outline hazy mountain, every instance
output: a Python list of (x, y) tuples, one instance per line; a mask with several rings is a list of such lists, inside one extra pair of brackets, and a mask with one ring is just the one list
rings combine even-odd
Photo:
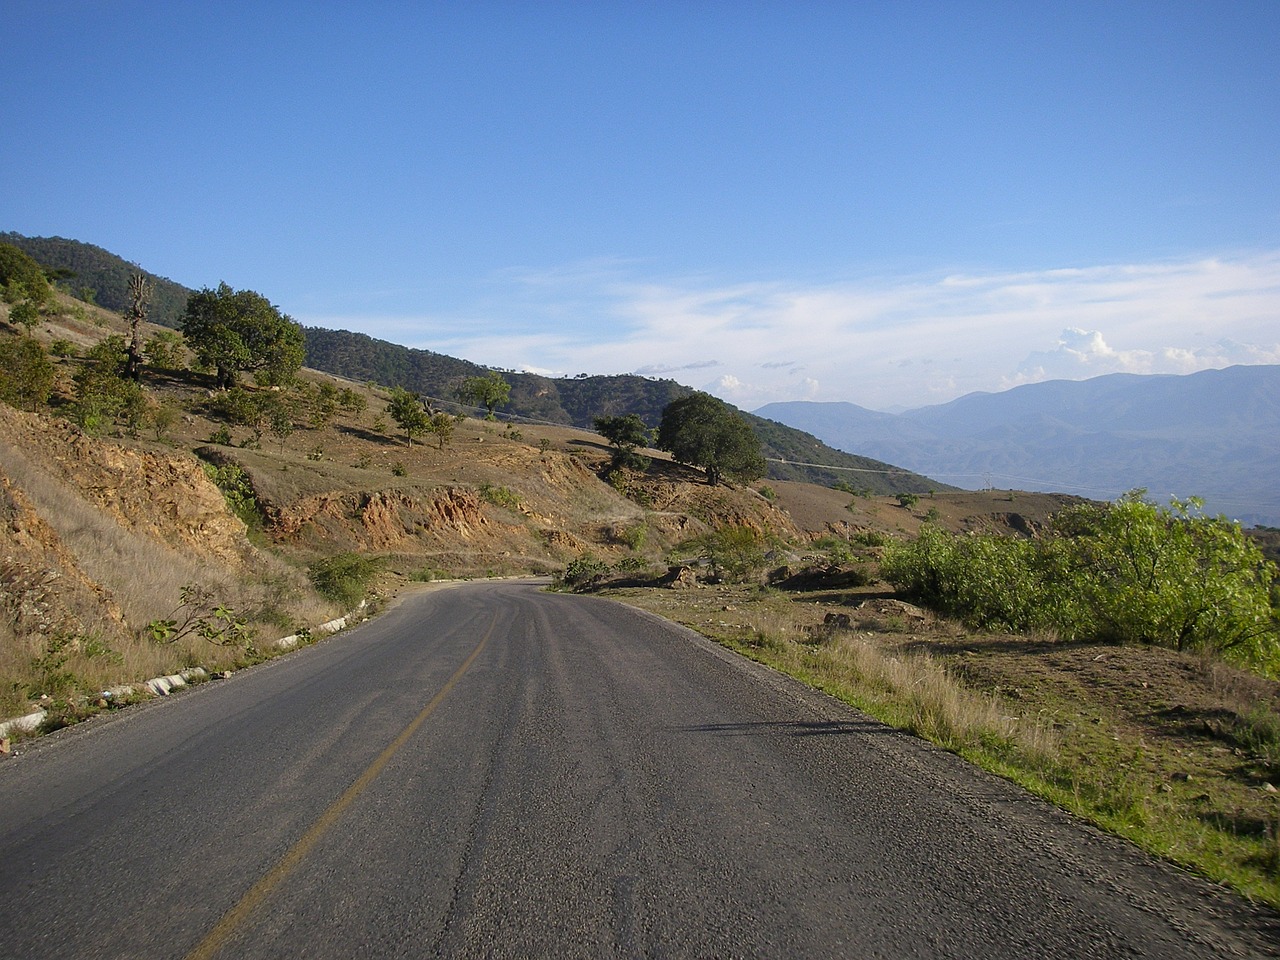
[(755, 412), (807, 431), (839, 449), (884, 460), (965, 488), (993, 486), (1111, 498), (1138, 486), (1163, 503), (1171, 495), (1204, 497), (1208, 512), (1220, 512), (1253, 524), (1280, 525), (1280, 365), (1257, 365), (1205, 371), (1185, 376), (1116, 374), (1083, 381), (1055, 381), (1024, 386), (1000, 393), (974, 393), (947, 403), (889, 415), (845, 403), (790, 402), (769, 404)]

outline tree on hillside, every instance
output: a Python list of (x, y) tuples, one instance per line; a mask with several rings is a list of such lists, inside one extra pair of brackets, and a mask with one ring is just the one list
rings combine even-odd
[(704, 468), (709, 485), (717, 485), (725, 475), (746, 482), (760, 478), (766, 471), (760, 442), (744, 419), (715, 397), (699, 392), (673, 402), (664, 410), (657, 437), (657, 447), (670, 452), (676, 461)]
[(22, 336), (0, 338), (0, 400), (15, 407), (35, 411), (47, 402), (55, 380), (55, 367), (41, 343), (35, 338)]
[(467, 378), (462, 383), (458, 389), (458, 395), (461, 400), (485, 407), (487, 412), (486, 419), (493, 420), (495, 407), (508, 403), (512, 386), (496, 371), (490, 371), (487, 375)]
[(421, 400), (417, 395), (397, 386), (392, 389), (387, 411), (405, 433), (407, 445), (412, 446), (414, 436), (425, 432), (432, 427), (430, 418)]
[(274, 384), (285, 382), (300, 369), (304, 358), (303, 337), (301, 327), (258, 293), (248, 290), (236, 291), (224, 282), (216, 290), (202, 289), (189, 298), (183, 321), (182, 333), (201, 364), (215, 368), (219, 388), (226, 389), (235, 385), (239, 372), (253, 372), (266, 382)]
[(456, 422), (454, 417), (444, 412), (435, 412), (429, 416), (427, 431), (435, 435), (437, 440), (438, 448), (442, 450), (452, 438)]
[(648, 460), (635, 452), (638, 448), (648, 446), (653, 442), (654, 431), (645, 424), (638, 414), (631, 413), (619, 416), (599, 416), (594, 419), (595, 428), (615, 449), (613, 460), (614, 466), (642, 469), (648, 465)]
[(53, 293), (45, 273), (39, 263), (18, 247), (7, 243), (0, 243), (0, 282), (6, 303), (17, 303), (24, 300), (30, 300), (37, 308), (47, 302)]

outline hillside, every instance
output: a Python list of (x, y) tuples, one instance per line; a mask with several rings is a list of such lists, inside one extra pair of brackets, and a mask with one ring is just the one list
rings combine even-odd
[[(28, 237), (14, 232), (0, 233), (0, 241), (19, 247), (51, 273), (66, 292), (115, 312), (122, 312), (129, 306), (128, 279), (141, 268), (95, 245), (58, 237)], [(141, 270), (153, 283), (149, 320), (162, 326), (178, 328), (191, 290), (166, 278)]]
[[(533, 374), (502, 371), (512, 388), (509, 403), (502, 409), (503, 418), (575, 426), (590, 430), (596, 417), (634, 413), (651, 426), (657, 425), (667, 404), (693, 391), (674, 381), (627, 374), (550, 378)], [(422, 349), (409, 348), (350, 331), (304, 328), (307, 366), (351, 380), (400, 387), (447, 403), (453, 400), (457, 386), (464, 378), (486, 374), (489, 367)], [(814, 437), (785, 424), (746, 415), (763, 444), (770, 477), (852, 487), (877, 494), (955, 489), (950, 485), (883, 462), (833, 449)], [(34, 238), (11, 232), (0, 235), (0, 241), (20, 247), (58, 280), (63, 290), (118, 314), (128, 307), (127, 278), (140, 267), (99, 247), (65, 238)], [(155, 283), (149, 319), (158, 325), (179, 328), (191, 289), (142, 270)]]
[(992, 485), (1044, 491), (1056, 490), (1109, 499), (1136, 487), (1146, 488), (1154, 498), (1202, 496), (1210, 513), (1223, 513), (1251, 524), (1280, 526), (1280, 490), (1273, 481), (1280, 467), (1280, 366), (1238, 366), (1183, 376), (1111, 375), (1084, 381), (1058, 381), (1029, 385), (998, 394), (973, 394), (951, 402), (894, 415), (865, 410), (852, 404), (774, 403), (756, 411), (812, 433), (839, 448), (881, 458), (969, 489)]
[[(501, 409), (503, 419), (525, 422), (569, 425), (590, 430), (595, 417), (634, 413), (651, 426), (659, 424), (665, 406), (693, 390), (674, 381), (628, 374), (552, 378), (503, 370), (502, 375), (512, 385), (510, 402)], [(462, 379), (487, 373), (489, 368), (426, 350), (403, 347), (359, 333), (306, 327), (307, 364), (313, 368), (356, 381), (401, 386), (449, 406)], [(769, 460), (769, 477), (832, 485), (841, 484), (876, 494), (957, 489), (950, 485), (877, 460), (833, 449), (814, 436), (782, 423), (745, 413)]]

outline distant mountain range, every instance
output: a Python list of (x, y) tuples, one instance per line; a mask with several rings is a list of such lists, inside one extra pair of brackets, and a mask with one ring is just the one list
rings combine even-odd
[(1055, 381), (1022, 386), (1003, 393), (973, 393), (948, 403), (888, 415), (847, 403), (788, 402), (767, 404), (755, 413), (809, 432), (838, 449), (899, 464), (908, 469), (969, 489), (993, 487), (1076, 494), (1108, 500), (1134, 488), (1146, 488), (1150, 498), (1165, 503), (1171, 495), (1203, 497), (1207, 513), (1221, 513), (1251, 525), (1280, 526), (1280, 365), (1256, 365), (1204, 371), (1184, 376), (1115, 374), (1082, 381)]

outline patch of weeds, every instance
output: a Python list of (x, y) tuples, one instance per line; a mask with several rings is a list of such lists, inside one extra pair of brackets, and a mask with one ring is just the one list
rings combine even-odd
[(95, 634), (89, 634), (79, 638), (79, 653), (87, 659), (104, 659), (108, 662), (118, 664), (123, 662), (123, 656), (113, 649), (99, 636)]
[(1270, 767), (1280, 767), (1280, 715), (1263, 704), (1255, 704), (1247, 711), (1236, 718), (1232, 732), (1233, 738), (1243, 748), (1264, 761)]
[(228, 426), (222, 424), (209, 435), (208, 442), (219, 445), (227, 446), (231, 446), (233, 442), (231, 432)]
[(496, 486), (485, 483), (480, 485), (478, 492), (482, 499), (494, 505), (513, 510), (517, 510), (522, 505), (522, 499), (519, 494), (503, 486)]
[(644, 522), (630, 526), (613, 528), (610, 532), (610, 539), (617, 543), (624, 545), (633, 550), (641, 550), (647, 538), (648, 529)]
[(324, 450), (322, 446), (317, 445), (308, 452), (306, 456), (309, 461), (318, 462), (323, 461), (324, 457)]
[(78, 678), (69, 670), (64, 667), (74, 652), (75, 636), (65, 633), (59, 633), (46, 639), (44, 651), (32, 658), (31, 667), (36, 675), (27, 692), (33, 700), (45, 695), (55, 698), (62, 697), (76, 690), (79, 684)]
[(99, 709), (95, 704), (67, 698), (56, 698), (43, 704), (46, 714), (39, 727), (40, 732), (46, 734), (75, 724), (97, 713)]
[(442, 579), (448, 579), (449, 575), (447, 571), (432, 567), (425, 567), (409, 574), (408, 579), (414, 582), (431, 582)]
[(204, 470), (209, 479), (218, 487), (231, 511), (252, 529), (261, 528), (261, 517), (253, 488), (250, 479), (240, 466), (230, 463), (219, 466), (207, 462), (202, 464)]
[(368, 469), (372, 464), (372, 458), (370, 454), (366, 453), (363, 453), (357, 457), (353, 464), (353, 466), (359, 469)]
[(391, 466), (391, 473), (397, 477), (405, 477), (408, 473), (407, 468), (402, 461), (398, 461)]

